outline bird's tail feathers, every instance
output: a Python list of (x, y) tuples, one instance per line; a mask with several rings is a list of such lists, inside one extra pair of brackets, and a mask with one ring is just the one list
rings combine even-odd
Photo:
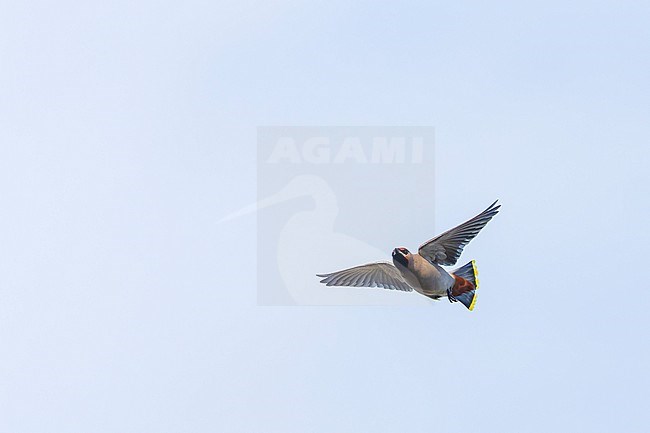
[[(471, 311), (473, 310), (476, 302), (476, 291), (479, 287), (478, 272), (475, 261), (473, 260), (452, 272), (453, 275), (460, 278), (455, 278), (456, 281), (452, 291), (454, 298), (462, 303)], [(473, 285), (473, 288), (469, 287), (465, 288), (466, 282), (462, 280), (465, 280)]]
[(479, 284), (478, 277), (478, 272), (475, 261), (474, 259), (466, 264), (459, 268), (451, 272), (455, 275), (465, 279), (471, 282), (477, 290)]

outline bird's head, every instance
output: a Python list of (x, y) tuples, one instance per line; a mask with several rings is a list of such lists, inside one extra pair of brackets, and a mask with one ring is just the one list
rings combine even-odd
[(400, 248), (395, 248), (392, 253), (392, 256), (393, 260), (401, 264), (406, 267), (408, 266), (408, 262), (411, 254), (410, 253), (407, 248), (402, 247), (398, 247)]

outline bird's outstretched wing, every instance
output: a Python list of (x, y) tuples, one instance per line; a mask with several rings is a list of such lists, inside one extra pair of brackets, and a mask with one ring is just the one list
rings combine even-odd
[(461, 254), (463, 249), (498, 212), (500, 205), (496, 206), (497, 200), (484, 211), (473, 218), (446, 232), (426, 242), (419, 247), (418, 253), (430, 262), (447, 266), (454, 265), (457, 261)]
[(405, 282), (397, 268), (391, 264), (386, 262), (379, 262), (359, 266), (327, 274), (320, 274), (316, 275), (323, 278), (320, 282), (330, 286), (372, 287), (379, 287), (393, 290), (410, 291), (414, 289)]

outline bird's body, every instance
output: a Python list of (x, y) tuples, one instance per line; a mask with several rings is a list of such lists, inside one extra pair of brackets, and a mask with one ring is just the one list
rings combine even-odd
[(476, 302), (475, 293), (478, 286), (477, 270), (474, 260), (451, 272), (447, 272), (442, 266), (455, 265), (465, 245), (474, 238), (499, 210), (495, 200), (491, 206), (477, 216), (454, 228), (426, 242), (420, 246), (417, 253), (412, 253), (403, 247), (395, 248), (392, 254), (393, 264), (383, 262), (373, 263), (318, 276), (324, 278), (320, 281), (328, 286), (378, 287), (404, 291), (414, 291), (433, 299), (447, 296), (451, 302), (459, 301), (472, 311)]
[(411, 255), (408, 259), (408, 266), (405, 266), (393, 257), (393, 263), (407, 283), (416, 291), (426, 296), (436, 299), (447, 295), (447, 290), (454, 286), (454, 278), (441, 267), (435, 264), (429, 262), (417, 253)]

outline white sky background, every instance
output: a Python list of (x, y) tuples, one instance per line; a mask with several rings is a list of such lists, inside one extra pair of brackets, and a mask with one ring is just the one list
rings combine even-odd
[[(435, 3), (226, 3), (192, 2), (39, 3), (4, 5), (0, 20), (0, 331), (0, 432), (359, 432), (450, 432), (647, 431), (648, 299), (649, 127), (650, 11), (646, 2)], [(478, 259), (482, 288), (475, 313), (442, 302), (432, 308), (256, 307), (254, 271), (255, 220), (253, 216), (219, 226), (217, 219), (255, 200), (255, 127), (278, 125), (431, 125), (436, 127), (437, 226), (424, 234), (420, 227), (394, 227), (411, 246), (475, 214), (498, 196), (504, 208), (461, 257)]]

